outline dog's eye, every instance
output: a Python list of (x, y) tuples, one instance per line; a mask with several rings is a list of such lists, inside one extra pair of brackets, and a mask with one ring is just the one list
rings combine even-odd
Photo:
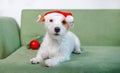
[(53, 22), (53, 19), (50, 19), (49, 22)]
[(66, 24), (66, 21), (64, 20), (63, 19), (62, 24)]

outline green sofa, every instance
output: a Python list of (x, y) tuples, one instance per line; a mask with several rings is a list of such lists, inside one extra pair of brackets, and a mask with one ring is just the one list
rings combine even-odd
[(45, 67), (41, 64), (34, 64), (36, 65), (31, 64), (29, 60), (34, 57), (35, 57), (37, 50), (32, 50), (27, 48), (26, 46), (32, 39), (41, 38), (43, 37), (45, 33), (44, 24), (42, 23), (37, 23), (36, 21), (39, 14), (43, 14), (47, 11), (50, 11), (48, 10), (27, 10), (27, 9), (22, 11), (21, 24), (21, 26), (20, 31), (14, 19), (6, 17), (1, 17), (0, 20), (0, 69), (0, 73), (120, 73), (120, 10), (62, 10), (65, 11), (70, 11), (73, 13), (75, 20), (75, 27), (70, 31), (72, 31), (80, 38), (81, 42), (82, 54), (78, 55), (74, 54), (72, 54), (71, 59), (72, 60), (64, 62), (57, 66), (53, 67)]

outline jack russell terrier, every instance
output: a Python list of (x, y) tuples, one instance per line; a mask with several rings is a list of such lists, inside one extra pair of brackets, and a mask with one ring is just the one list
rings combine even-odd
[(61, 63), (62, 62), (69, 60), (70, 60), (70, 57), (72, 52), (78, 54), (82, 53), (81, 52), (80, 46), (80, 42), (77, 36), (73, 33), (69, 31), (70, 28), (74, 26), (74, 19), (72, 15), (73, 14), (69, 12), (55, 11), (51, 11), (49, 12), (48, 12), (41, 16), (40, 17), (39, 15), (38, 22), (44, 22), (44, 24), (46, 31), (47, 31), (40, 48), (39, 49), (37, 54), (36, 57), (31, 59), (30, 62), (33, 64), (38, 64), (40, 62), (44, 62), (45, 66), (55, 66)]

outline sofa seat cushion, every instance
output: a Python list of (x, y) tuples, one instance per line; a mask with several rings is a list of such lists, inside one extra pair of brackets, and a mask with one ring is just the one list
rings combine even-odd
[(23, 46), (11, 55), (5, 59), (1, 60), (0, 61), (0, 72), (5, 73), (113, 73), (111, 72), (115, 73), (119, 73), (120, 71), (120, 46), (85, 46), (81, 47), (83, 48), (82, 54), (78, 55), (74, 54), (73, 53), (70, 61), (68, 61), (64, 62), (59, 65), (55, 67), (45, 67), (41, 64), (35, 64), (37, 65), (30, 64), (29, 59), (30, 59), (36, 55), (37, 51), (32, 50), (28, 50), (25, 46)]

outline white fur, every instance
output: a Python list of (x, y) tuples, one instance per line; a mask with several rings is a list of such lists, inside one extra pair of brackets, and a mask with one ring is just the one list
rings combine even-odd
[[(47, 32), (42, 43), (40, 48), (39, 49), (36, 57), (30, 60), (32, 64), (33, 63), (36, 64), (36, 63), (45, 61), (44, 62), (47, 67), (48, 66), (55, 66), (59, 64), (61, 62), (65, 61), (70, 60), (70, 56), (72, 52), (77, 53), (81, 53), (80, 47), (80, 43), (78, 37), (77, 39), (76, 35), (66, 29), (61, 22), (65, 19), (63, 15), (55, 13), (51, 13), (53, 14), (49, 14), (45, 16), (45, 27), (47, 31)], [(59, 27), (60, 29), (59, 35), (55, 35), (56, 32), (54, 31), (55, 27)], [(48, 21), (51, 19), (54, 21), (52, 22)]]

